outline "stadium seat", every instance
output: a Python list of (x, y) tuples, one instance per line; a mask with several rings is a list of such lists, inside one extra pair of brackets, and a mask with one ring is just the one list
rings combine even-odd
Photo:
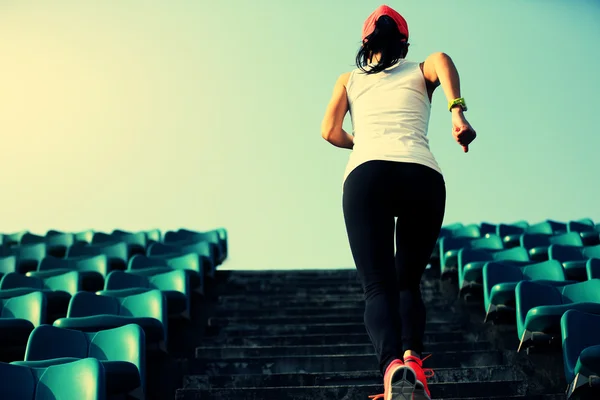
[(515, 288), (520, 281), (527, 280), (558, 286), (562, 286), (568, 284), (577, 283), (577, 281), (570, 281), (566, 280), (564, 269), (560, 262), (554, 260), (550, 260), (534, 264), (519, 266), (507, 264), (503, 262), (490, 262), (486, 263), (483, 269), (483, 277), (484, 307), (486, 314), (484, 322), (489, 320), (495, 316), (497, 312), (509, 312), (514, 316), (515, 308)]
[(9, 233), (9, 234), (5, 233), (1, 236), (3, 236), (2, 244), (5, 246), (12, 246), (20, 244), (21, 239), (25, 234), (30, 232), (27, 230), (18, 231), (18, 232)]
[(85, 358), (92, 357), (100, 360), (104, 367), (106, 374), (107, 395), (128, 394), (138, 399), (143, 399), (146, 385), (146, 372), (145, 337), (144, 332), (138, 324), (129, 324), (117, 328), (104, 330), (97, 332), (84, 332), (45, 325), (40, 326), (33, 330), (28, 341), (24, 361), (16, 361), (11, 364), (26, 366), (34, 368), (42, 368), (66, 363)]
[[(458, 254), (461, 249), (474, 249), (494, 251), (503, 249), (503, 243), (499, 236), (494, 234), (486, 237), (478, 238), (466, 241), (460, 248), (450, 250), (445, 252), (444, 262), (445, 264), (445, 268), (441, 275), (444, 275), (457, 269), (458, 261)], [(461, 243), (459, 238), (459, 243)]]
[(128, 251), (127, 260), (135, 254), (146, 254), (147, 240), (144, 232), (132, 233), (117, 231), (109, 234), (98, 232), (94, 233), (92, 240), (92, 244), (112, 243), (117, 242), (123, 242), (126, 244)]
[(218, 257), (214, 245), (206, 241), (182, 241), (178, 242), (171, 242), (167, 244), (161, 243), (155, 243), (150, 246), (147, 251), (148, 257), (175, 254), (183, 254), (194, 253), (198, 254), (201, 260), (205, 277), (210, 278), (214, 276), (218, 262)]
[(517, 265), (523, 265), (530, 263), (527, 251), (521, 247), (517, 247), (509, 249), (497, 251), (476, 249), (460, 249), (458, 256), (458, 276), (459, 298), (467, 289), (470, 293), (474, 290), (479, 291), (482, 287), (483, 282), (482, 271), (486, 263), (490, 261), (503, 261), (508, 264)]
[(36, 327), (46, 322), (46, 298), (41, 291), (34, 292), (6, 299), (0, 299), (0, 348), (5, 347), (18, 347), (25, 346), (30, 333)]
[(536, 234), (555, 235), (566, 231), (566, 224), (551, 220), (547, 220), (524, 227), (520, 232), (517, 230), (513, 230), (504, 235), (499, 235), (502, 239), (506, 248), (518, 247), (520, 243), (520, 236), (525, 233)]
[(190, 301), (191, 295), (190, 290), (189, 277), (184, 270), (172, 270), (172, 271), (150, 276), (146, 276), (136, 275), (120, 271), (114, 271), (109, 274), (105, 282), (105, 289), (96, 293), (107, 296), (122, 297), (129, 295), (142, 293), (154, 289), (160, 290), (165, 296), (167, 303), (168, 315), (173, 316), (180, 315), (188, 319), (190, 318)]
[(595, 396), (592, 395), (591, 390), (586, 393), (586, 398), (600, 398), (600, 389), (598, 379), (590, 380), (590, 378), (600, 376), (600, 323), (600, 315), (596, 315), (583, 312), (576, 310), (568, 310), (562, 316), (560, 323), (561, 329), (563, 361), (565, 376), (568, 386), (566, 392), (567, 398), (571, 398), (575, 393), (581, 394), (583, 387), (592, 384)]
[(576, 246), (551, 245), (548, 252), (550, 259), (558, 260), (562, 263), (569, 279), (582, 281), (587, 279), (586, 264), (589, 259), (600, 258), (600, 245), (586, 247)]
[(536, 238), (536, 240), (540, 245), (532, 248), (528, 251), (532, 260), (540, 261), (544, 261), (549, 259), (548, 251), (549, 247), (553, 244), (564, 246), (582, 247), (583, 243), (578, 233), (574, 232), (570, 232), (564, 234), (548, 236), (546, 239)]
[(81, 290), (79, 272), (75, 271), (71, 271), (58, 275), (44, 278), (30, 277), (14, 273), (6, 274), (0, 281), (0, 298), (10, 298), (30, 293), (36, 291), (40, 291), (44, 293), (47, 301), (47, 311), (48, 321), (50, 322), (57, 318), (64, 317), (66, 314), (71, 296)]
[(165, 298), (160, 290), (151, 290), (143, 293), (121, 297), (105, 296), (87, 292), (79, 292), (72, 298), (68, 308), (67, 317), (56, 320), (53, 325), (62, 328), (78, 330), (86, 332), (94, 332), (106, 329), (110, 329), (133, 323), (139, 325), (144, 329), (147, 346), (157, 347), (166, 353), (168, 342), (167, 310)]
[(39, 243), (35, 244), (20, 244), (15, 246), (9, 247), (4, 246), (0, 247), (0, 256), (4, 256), (4, 257), (12, 255), (16, 256), (17, 262), (16, 268), (17, 272), (24, 273), (36, 270), (40, 262), (47, 254), (47, 248), (45, 243)]
[(575, 309), (600, 315), (600, 280), (594, 279), (588, 281), (557, 287), (533, 281), (522, 281), (517, 284), (515, 291), (516, 305), (517, 331), (520, 342), (518, 350), (530, 347), (539, 342), (548, 342), (560, 335), (560, 320), (564, 312), (570, 309)]
[(218, 230), (212, 230), (204, 232), (194, 231), (186, 229), (180, 229), (176, 232), (166, 232), (164, 238), (164, 244), (172, 244), (175, 242), (179, 242), (183, 243), (188, 241), (195, 242), (206, 242), (210, 243), (211, 249), (211, 254), (214, 254), (214, 266), (216, 267), (224, 261), (225, 257), (225, 250), (223, 241)]
[(12, 255), (8, 255), (10, 256), (0, 256), (0, 278), (4, 275), (9, 273), (13, 273), (17, 271), (17, 260), (16, 256)]
[(182, 254), (184, 255), (174, 254), (166, 254), (161, 256), (157, 256), (147, 257), (149, 256), (136, 255), (130, 259), (128, 266), (127, 272), (138, 275), (150, 276), (175, 270), (184, 270), (189, 277), (190, 286), (196, 293), (204, 294), (204, 266), (200, 257), (197, 253)]
[(104, 286), (104, 280), (108, 273), (108, 258), (103, 254), (99, 255), (85, 256), (61, 259), (53, 257), (47, 257), (43, 259), (39, 266), (37, 271), (27, 273), (27, 276), (31, 276), (39, 278), (45, 278), (65, 273), (71, 271), (78, 271), (81, 278), (81, 289), (88, 291), (94, 291), (101, 290)]
[(27, 233), (21, 238), (21, 245), (26, 244), (32, 244), (45, 243), (47, 254), (56, 257), (61, 258), (65, 256), (68, 249), (73, 244), (75, 239), (73, 234), (69, 233), (57, 233), (51, 233), (44, 236)]
[(78, 244), (90, 244), (92, 240), (94, 234), (94, 230), (89, 230), (85, 231), (74, 233), (75, 237), (75, 243)]
[(600, 279), (600, 259), (596, 258), (592, 258), (586, 261), (586, 270), (587, 278), (588, 280), (595, 279)]
[(600, 244), (600, 226), (596, 227), (591, 219), (581, 219), (583, 220), (570, 221), (567, 226), (569, 232), (577, 232), (581, 236), (584, 246), (591, 246)]
[(70, 247), (66, 257), (72, 258), (85, 256), (104, 255), (108, 258), (108, 268), (109, 272), (113, 270), (125, 270), (128, 262), (128, 247), (126, 243), (121, 241), (115, 241), (111, 242), (94, 244), (76, 244)]
[(33, 368), (5, 363), (0, 363), (0, 399), (5, 400), (106, 400), (105, 375), (104, 367), (96, 358), (87, 358), (59, 365), (55, 365), (44, 368)]

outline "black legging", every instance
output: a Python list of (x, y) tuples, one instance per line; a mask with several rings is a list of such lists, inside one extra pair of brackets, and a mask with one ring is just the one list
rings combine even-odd
[[(446, 198), (446, 188), (443, 176), (429, 167), (414, 163), (379, 160), (371, 160), (360, 165), (351, 172), (344, 183), (343, 202), (343, 212), (351, 251), (364, 292), (365, 304), (364, 320), (367, 331), (375, 348), (382, 374), (394, 358), (402, 359), (404, 351), (409, 350), (422, 354), (426, 313), (420, 290), (421, 279), (437, 240), (444, 217)], [(394, 257), (394, 217), (398, 217), (395, 227), (396, 252)]]

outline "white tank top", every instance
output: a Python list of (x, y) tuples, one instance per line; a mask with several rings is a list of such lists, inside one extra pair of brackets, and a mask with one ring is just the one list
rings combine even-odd
[(351, 72), (346, 88), (354, 136), (354, 143), (344, 175), (343, 182), (356, 167), (370, 160), (385, 160), (416, 163), (429, 167), (443, 174), (430, 150), (427, 135), (431, 106), (423, 74), (418, 63), (402, 59), (398, 62), (380, 73), (368, 75), (357, 68)]

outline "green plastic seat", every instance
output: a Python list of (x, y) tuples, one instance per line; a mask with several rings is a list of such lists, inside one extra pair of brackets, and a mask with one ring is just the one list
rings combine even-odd
[(514, 247), (519, 246), (520, 242), (520, 235), (524, 233), (534, 234), (551, 235), (555, 235), (561, 233), (566, 232), (566, 224), (564, 223), (551, 220), (547, 220), (524, 227), (523, 232), (513, 232), (507, 235), (503, 236), (503, 240), (506, 248), (510, 248)]
[(4, 275), (9, 273), (13, 273), (17, 271), (17, 260), (16, 256), (12, 255), (8, 255), (10, 256), (0, 256), (0, 278)]
[(167, 254), (156, 256), (148, 256), (136, 255), (130, 259), (126, 272), (137, 275), (150, 276), (165, 273), (174, 270), (184, 270), (189, 278), (190, 286), (196, 293), (204, 294), (204, 266), (200, 257), (197, 253), (193, 252), (181, 255), (179, 253)]
[(529, 256), (526, 250), (522, 246), (503, 250), (461, 249), (458, 256), (458, 274), (459, 296), (465, 291), (476, 292), (483, 290), (483, 277), (482, 272), (486, 263), (490, 261), (503, 261), (512, 265), (523, 265), (530, 264)]
[(489, 320), (496, 316), (496, 313), (515, 313), (515, 288), (520, 281), (527, 280), (558, 286), (569, 284), (578, 282), (566, 280), (564, 269), (560, 262), (554, 260), (550, 260), (523, 266), (511, 265), (504, 262), (487, 262), (482, 270), (483, 278), (484, 308), (486, 312), (485, 321)]
[(72, 271), (46, 278), (40, 278), (24, 276), (16, 273), (11, 273), (4, 276), (0, 281), (0, 298), (9, 298), (37, 291), (43, 292), (47, 301), (47, 311), (48, 321), (65, 316), (71, 296), (81, 290), (80, 277), (78, 271)]
[(563, 265), (569, 279), (583, 281), (587, 279), (586, 264), (588, 259), (593, 258), (600, 258), (600, 245), (587, 247), (577, 246), (568, 246), (555, 244), (550, 246), (548, 252), (549, 258), (560, 261)]
[(147, 235), (143, 232), (139, 232), (133, 233), (116, 230), (109, 234), (97, 232), (93, 235), (92, 244), (110, 243), (116, 241), (125, 243), (128, 249), (128, 259), (136, 254), (145, 254), (147, 246)]
[(129, 258), (128, 255), (128, 247), (126, 243), (121, 241), (114, 241), (112, 242), (94, 244), (84, 244), (82, 243), (76, 244), (70, 247), (67, 253), (67, 257), (71, 258), (80, 257), (87, 257), (97, 255), (103, 255), (107, 257), (108, 261), (108, 271), (117, 270), (125, 270)]
[(45, 243), (37, 243), (35, 244), (20, 244), (15, 246), (9, 247), (4, 246), (0, 247), (0, 256), (4, 256), (4, 257), (13, 255), (16, 256), (17, 262), (16, 270), (21, 273), (36, 270), (40, 262), (47, 254), (47, 247)]
[(547, 243), (537, 247), (534, 247), (529, 250), (530, 256), (533, 260), (540, 261), (549, 260), (549, 253), (548, 255), (549, 247), (553, 244), (565, 246), (583, 247), (583, 243), (580, 236), (577, 232), (571, 232), (563, 234), (548, 236)]
[(33, 368), (5, 363), (0, 363), (0, 399), (5, 400), (106, 400), (105, 375), (104, 367), (96, 358), (86, 358), (63, 364), (50, 366), (46, 368)]
[(586, 263), (586, 272), (587, 278), (588, 280), (595, 279), (600, 279), (600, 259), (598, 259), (592, 258), (594, 259), (589, 259)]
[(46, 325), (40, 326), (33, 330), (28, 341), (24, 361), (16, 361), (11, 364), (40, 368), (62, 364), (85, 358), (92, 357), (100, 360), (104, 367), (106, 374), (106, 387), (108, 395), (126, 394), (143, 400), (146, 386), (146, 355), (145, 334), (141, 327), (135, 324), (129, 324), (121, 327), (94, 332), (85, 332)]
[(78, 271), (80, 277), (82, 290), (91, 291), (101, 290), (104, 286), (104, 280), (108, 273), (108, 260), (106, 255), (98, 255), (75, 257), (71, 257), (63, 259), (52, 257), (47, 257), (43, 259), (39, 266), (37, 271), (27, 273), (27, 276), (30, 276), (44, 279), (49, 277), (58, 275), (73, 271)]
[(30, 232), (27, 230), (23, 230), (21, 231), (10, 233), (5, 233), (2, 235), (3, 241), (2, 239), (2, 244), (8, 247), (8, 246), (19, 245), (21, 241), (21, 239), (25, 234)]
[(600, 334), (600, 315), (596, 315), (575, 310), (568, 310), (563, 315), (561, 319), (561, 328), (563, 361), (565, 376), (568, 386), (566, 392), (567, 398), (571, 398), (575, 394), (583, 394), (584, 387), (594, 383), (594, 380), (590, 380), (591, 377), (596, 377), (600, 375)]
[(50, 231), (44, 236), (27, 233), (21, 238), (21, 244), (31, 244), (46, 243), (47, 255), (61, 258), (65, 256), (68, 248), (75, 242), (75, 236), (71, 233), (62, 233), (54, 231)]
[(225, 250), (221, 239), (220, 234), (217, 230), (212, 230), (203, 232), (184, 229), (180, 229), (176, 232), (166, 232), (164, 236), (164, 244), (172, 244), (175, 242), (183, 243), (188, 242), (206, 242), (210, 243), (210, 252), (212, 255), (213, 260), (212, 260), (215, 267), (221, 264), (225, 258)]
[(570, 232), (577, 232), (581, 236), (584, 246), (591, 246), (600, 244), (600, 235), (591, 219), (590, 218), (574, 221), (569, 221), (566, 229)]
[(481, 236), (493, 235), (497, 236), (496, 231), (497, 233), (497, 228), (498, 224), (495, 224), (486, 222), (482, 222), (480, 225), (480, 232)]
[(161, 291), (157, 290), (151, 290), (143, 293), (121, 297), (104, 296), (86, 292), (79, 292), (72, 298), (68, 308), (67, 317), (56, 320), (53, 325), (62, 328), (78, 330), (85, 332), (95, 332), (106, 329), (110, 329), (130, 324), (139, 324), (144, 330), (147, 344), (153, 348), (157, 347), (164, 352), (166, 352), (168, 341), (167, 310), (166, 301)]
[(182, 316), (188, 319), (190, 318), (190, 300), (191, 296), (190, 289), (189, 277), (184, 270), (172, 270), (172, 271), (151, 276), (146, 276), (136, 275), (120, 271), (114, 271), (109, 274), (105, 282), (105, 289), (96, 293), (107, 296), (123, 297), (129, 295), (141, 293), (154, 289), (160, 290), (165, 296), (167, 303), (168, 314), (171, 316)]
[(515, 290), (516, 302), (517, 331), (520, 341), (519, 350), (533, 346), (539, 342), (548, 342), (560, 337), (560, 319), (566, 310), (573, 309), (600, 315), (600, 280), (594, 279), (588, 281), (557, 287), (530, 281), (520, 281)]
[(444, 277), (455, 272), (457, 268), (458, 254), (461, 249), (468, 246), (469, 243), (475, 239), (471, 237), (452, 237), (448, 236), (441, 239), (439, 246), (440, 258), (440, 272), (442, 277)]
[[(216, 270), (216, 266), (218, 265), (218, 256), (212, 243), (205, 241), (188, 241), (183, 241), (164, 243), (155, 243), (149, 246), (147, 253), (148, 256), (160, 256), (174, 254), (180, 254), (196, 253), (200, 258), (202, 263), (204, 276), (207, 278), (213, 278)], [(167, 231), (166, 238), (168, 233)]]
[(0, 299), (0, 347), (5, 346), (24, 346), (27, 342), (29, 335), (34, 328), (46, 322), (46, 311), (47, 305), (45, 296), (41, 291), (34, 292), (6, 299)]

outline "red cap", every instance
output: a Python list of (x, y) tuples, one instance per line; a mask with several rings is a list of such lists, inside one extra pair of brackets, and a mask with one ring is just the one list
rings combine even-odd
[(377, 21), (381, 16), (386, 15), (392, 18), (396, 23), (401, 34), (405, 35), (408, 38), (409, 35), (407, 22), (399, 13), (390, 7), (386, 5), (380, 5), (365, 21), (363, 26), (362, 35), (362, 39), (364, 43), (365, 38), (373, 32)]

